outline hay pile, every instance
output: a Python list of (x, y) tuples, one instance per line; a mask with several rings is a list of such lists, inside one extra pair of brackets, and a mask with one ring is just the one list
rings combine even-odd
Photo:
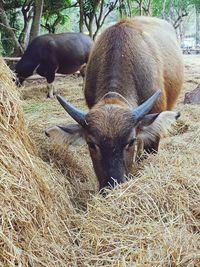
[(10, 79), (11, 75), (1, 59), (0, 66), (0, 112), (0, 214), (0, 265), (5, 266), (121, 266), (163, 266), (187, 266), (196, 267), (200, 266), (200, 122), (200, 108), (179, 103), (178, 109), (182, 114), (181, 120), (171, 132), (169, 137), (163, 140), (160, 151), (158, 155), (152, 155), (144, 161), (137, 171), (138, 175), (125, 184), (112, 191), (104, 198), (94, 193), (97, 188), (85, 147), (76, 150), (55, 148), (47, 141), (42, 133), (46, 127), (57, 123), (56, 118), (62, 122), (66, 115), (62, 115), (59, 107), (54, 108), (54, 102), (44, 104), (44, 108), (50, 106), (52, 111), (45, 115), (42, 108), (40, 116), (33, 110), (26, 115), (29, 126), (27, 130), (20, 106), (21, 105), (17, 91)]
[[(110, 193), (108, 197), (102, 200), (96, 197), (88, 207), (86, 216), (80, 216), (79, 220), (82, 224), (80, 235), (81, 237), (80, 246), (84, 254), (84, 262), (88, 262), (88, 266), (196, 266), (200, 266), (200, 175), (199, 139), (195, 139), (190, 145), (189, 152), (185, 151), (185, 143), (176, 149), (172, 146), (164, 148), (160, 154), (160, 158), (156, 157), (149, 158), (144, 169), (138, 178), (132, 180), (121, 188)], [(192, 165), (188, 171), (188, 161)]]
[(34, 146), (27, 133), (27, 129), (24, 120), (23, 114), (21, 110), (19, 97), (16, 89), (12, 81), (12, 75), (2, 59), (0, 59), (0, 266), (65, 266), (67, 262), (71, 263), (74, 257), (73, 248), (73, 239), (68, 229), (72, 227), (72, 219), (74, 212), (66, 188), (66, 181), (61, 174), (55, 171), (38, 157)]

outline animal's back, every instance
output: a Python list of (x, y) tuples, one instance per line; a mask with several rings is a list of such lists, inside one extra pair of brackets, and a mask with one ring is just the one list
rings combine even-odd
[(62, 33), (58, 34), (46, 34), (35, 38), (28, 48), (26, 52), (27, 54), (34, 53), (39, 57), (40, 61), (48, 60), (50, 56), (55, 56), (57, 61), (59, 65), (66, 65), (68, 61), (70, 65), (79, 65), (83, 64), (88, 60), (89, 54), (90, 49), (92, 45), (92, 40), (87, 36), (81, 33)]
[[(163, 68), (162, 77), (163, 75), (165, 94), (166, 92), (166, 101), (167, 105), (166, 109), (172, 109), (179, 94), (183, 84), (183, 59), (182, 52), (178, 43), (175, 31), (172, 25), (165, 21), (157, 18), (139, 17), (135, 17), (135, 21), (142, 24), (144, 31), (152, 44), (151, 47), (155, 44), (157, 54), (159, 50), (160, 55), (160, 59), (162, 63)], [(160, 62), (158, 60), (158, 67)]]
[(72, 73), (79, 69), (81, 65), (82, 65), (88, 61), (90, 50), (92, 46), (93, 42), (90, 37), (87, 36), (81, 33), (65, 33), (67, 34), (56, 35), (56, 38), (54, 39), (54, 43), (51, 44), (51, 49), (53, 45), (53, 47), (56, 52), (56, 55), (58, 59), (60, 68), (59, 66), (58, 72), (66, 74), (68, 73)]
[(20, 75), (24, 76), (24, 73), (28, 73), (25, 77), (31, 76), (33, 72), (39, 65), (45, 74), (49, 68), (54, 65), (57, 66), (56, 69), (58, 73), (68, 74), (73, 73), (79, 69), (83, 64), (87, 62), (89, 55), (90, 50), (93, 42), (89, 37), (81, 33), (62, 33), (58, 34), (47, 34), (36, 37), (27, 48), (21, 59), (16, 66), (16, 73)]
[(181, 52), (177, 42), (175, 33), (171, 25), (165, 21), (158, 19), (143, 17), (135, 17), (133, 20), (127, 19), (121, 21), (103, 32), (97, 41), (92, 50), (87, 69), (85, 87), (85, 95), (87, 104), (90, 107), (97, 103), (103, 95), (110, 91), (116, 91), (125, 97), (129, 101), (132, 106), (138, 105), (153, 94), (159, 88), (162, 92), (162, 97), (154, 108), (154, 112), (172, 108), (181, 89), (183, 78), (183, 65)]

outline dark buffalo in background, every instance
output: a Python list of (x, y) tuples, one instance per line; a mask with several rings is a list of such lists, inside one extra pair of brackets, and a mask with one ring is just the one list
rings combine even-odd
[(17, 78), (17, 84), (21, 85), (25, 79), (32, 75), (35, 72), (41, 76), (45, 77), (47, 81), (49, 90), (48, 97), (52, 97), (55, 92), (52, 82), (54, 81), (55, 77), (55, 73), (66, 74), (71, 74), (81, 69), (88, 60), (91, 47), (92, 47), (93, 42), (91, 38), (81, 33), (62, 33), (60, 34), (46, 34), (35, 38), (27, 48), (21, 59), (16, 66), (15, 71)]

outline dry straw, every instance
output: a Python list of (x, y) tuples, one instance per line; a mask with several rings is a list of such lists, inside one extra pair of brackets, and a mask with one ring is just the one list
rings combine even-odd
[(72, 228), (72, 216), (74, 211), (65, 187), (66, 181), (62, 175), (55, 171), (38, 157), (36, 150), (28, 135), (22, 111), (21, 112), (19, 96), (16, 89), (12, 81), (12, 75), (2, 59), (0, 59), (0, 163), (0, 266), (73, 266), (73, 260), (74, 256), (73, 247), (73, 240), (69, 229)]
[[(0, 65), (0, 196), (0, 266), (96, 266), (143, 267), (166, 266), (195, 267), (200, 266), (200, 123), (200, 108), (193, 106), (184, 106), (180, 103), (178, 108), (182, 113), (182, 118), (173, 130), (168, 138), (163, 141), (158, 155), (152, 156), (142, 162), (137, 171), (137, 175), (121, 187), (108, 192), (107, 196), (103, 198), (96, 192), (96, 181), (91, 170), (91, 163), (88, 162), (85, 148), (78, 150), (65, 149), (49, 144), (41, 133), (46, 126), (43, 113), (40, 119), (29, 118), (29, 129), (27, 129), (22, 111), (18, 93), (12, 82), (12, 76), (2, 59)], [(52, 125), (57, 123), (52, 120)]]

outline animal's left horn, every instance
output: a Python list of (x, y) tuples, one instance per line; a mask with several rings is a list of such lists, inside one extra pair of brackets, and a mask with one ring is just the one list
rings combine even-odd
[(85, 126), (86, 122), (85, 124), (85, 118), (87, 113), (80, 110), (75, 107), (69, 103), (62, 97), (58, 95), (57, 94), (57, 99), (62, 106), (72, 118), (82, 126)]
[(161, 94), (161, 91), (158, 91), (156, 92), (148, 99), (142, 104), (136, 108), (134, 109), (133, 110), (133, 114), (136, 121), (138, 121), (142, 119), (152, 108), (158, 98)]

